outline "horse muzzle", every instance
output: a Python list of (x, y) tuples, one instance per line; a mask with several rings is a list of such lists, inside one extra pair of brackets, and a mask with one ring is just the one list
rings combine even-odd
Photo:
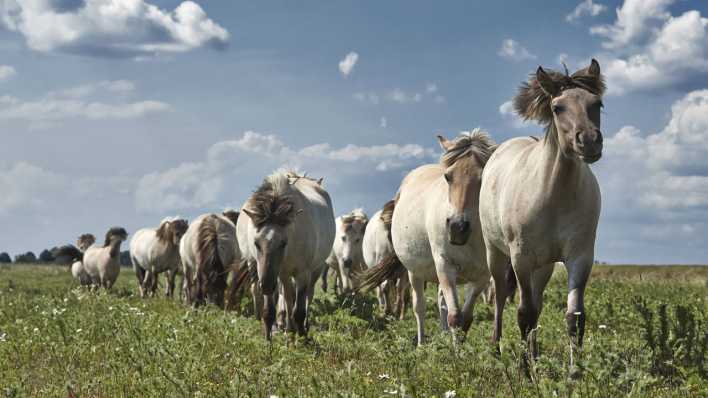
[(469, 238), (471, 229), (470, 228), (470, 223), (467, 221), (460, 218), (458, 219), (452, 218), (448, 220), (448, 224), (447, 226), (449, 242), (453, 245), (462, 245), (466, 244)]

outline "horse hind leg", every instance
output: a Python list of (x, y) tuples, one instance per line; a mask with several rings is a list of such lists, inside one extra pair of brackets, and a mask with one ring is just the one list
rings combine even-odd
[(465, 334), (467, 333), (473, 321), (473, 315), (474, 305), (477, 297), (485, 291), (489, 285), (489, 280), (485, 279), (480, 282), (472, 282), (466, 285), (465, 290), (465, 299), (462, 310), (462, 329)]
[(506, 268), (509, 263), (509, 258), (503, 253), (494, 247), (488, 242), (486, 243), (487, 251), (487, 259), (489, 270), (492, 276), (494, 294), (493, 297), (495, 305), (494, 324), (494, 328), (492, 338), (492, 342), (497, 346), (497, 352), (500, 351), (499, 345), (502, 335), (503, 317), (503, 313), (506, 302), (505, 297), (507, 294), (507, 286), (505, 276), (505, 272)]
[(416, 342), (419, 347), (424, 343), (425, 336), (424, 329), (426, 306), (426, 301), (424, 289), (424, 280), (415, 277), (409, 271), (409, 278), (412, 289), (412, 295), (413, 307), (416, 319), (417, 327), (417, 331)]
[(300, 336), (306, 337), (307, 333), (306, 323), (307, 313), (307, 292), (309, 284), (309, 277), (304, 277), (295, 281), (295, 303), (293, 309), (293, 317), (297, 331)]

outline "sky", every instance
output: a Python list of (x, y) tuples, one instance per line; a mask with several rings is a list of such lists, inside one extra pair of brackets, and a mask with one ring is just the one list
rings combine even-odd
[(264, 176), (283, 166), (323, 178), (338, 215), (361, 206), (371, 215), (394, 195), (404, 174), (421, 164), (437, 162), (440, 153), (435, 134), (451, 137), (479, 126), (500, 143), (515, 136), (543, 134), (541, 126), (519, 120), (509, 103), (521, 82), (538, 67), (577, 70), (597, 58), (608, 85), (602, 122), (604, 157), (591, 166), (600, 183), (603, 203), (595, 259), (611, 263), (682, 264), (708, 263), (708, 205), (708, 2), (667, 0), (605, 0), (526, 2), (339, 1), (335, 2), (99, 0), (0, 0), (0, 250), (15, 254), (72, 242), (85, 231), (101, 237), (110, 226), (119, 225), (132, 232), (176, 214), (191, 219), (202, 213), (240, 207)]

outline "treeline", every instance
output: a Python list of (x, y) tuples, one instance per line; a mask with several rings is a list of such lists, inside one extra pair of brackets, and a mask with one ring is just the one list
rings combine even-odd
[[(72, 259), (67, 257), (55, 256), (55, 254), (58, 249), (59, 248), (55, 247), (51, 249), (45, 249), (37, 256), (34, 252), (30, 251), (18, 254), (14, 256), (14, 260), (7, 252), (0, 252), (0, 264), (8, 264), (12, 263), (21, 264), (44, 264), (69, 265), (72, 261)], [(120, 254), (120, 262), (122, 266), (131, 266), (129, 251), (122, 251)]]

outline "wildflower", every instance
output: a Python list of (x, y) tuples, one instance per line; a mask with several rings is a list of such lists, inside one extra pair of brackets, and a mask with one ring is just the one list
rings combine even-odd
[(390, 379), (390, 376), (388, 374), (384, 373), (385, 374), (381, 374), (378, 376), (379, 380), (386, 380)]
[(399, 392), (395, 389), (390, 389), (392, 390), (385, 389), (384, 392), (386, 394), (395, 395)]
[(445, 392), (443, 396), (445, 398), (451, 398), (456, 396), (456, 391), (454, 390), (449, 390)]
[(39, 331), (39, 330), (36, 326), (33, 330), (34, 333), (38, 333)]
[(602, 324), (597, 327), (600, 329), (607, 329), (607, 325)]
[(2, 333), (1, 335), (0, 333), (0, 342), (6, 342), (7, 340), (7, 335), (6, 333)]
[(578, 316), (582, 314), (581, 312), (577, 311), (573, 313), (575, 314), (573, 315), (577, 315)]
[(76, 328), (76, 333), (78, 333), (82, 332), (83, 329), (81, 328), (77, 329)]

